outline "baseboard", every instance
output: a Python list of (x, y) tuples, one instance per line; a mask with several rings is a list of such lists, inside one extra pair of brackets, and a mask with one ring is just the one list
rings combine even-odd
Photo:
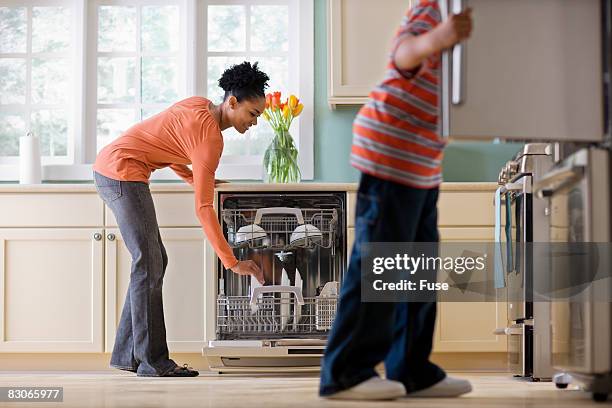
[[(29, 372), (42, 371), (51, 371), (68, 372), (81, 371), (112, 372), (116, 370), (109, 367), (110, 355), (101, 353), (66, 354), (0, 353), (0, 371), (25, 371)], [(431, 360), (448, 371), (477, 372), (507, 372), (507, 353), (432, 353)], [(197, 353), (176, 353), (170, 357), (180, 365), (186, 363), (200, 371), (208, 371), (208, 364), (206, 358)]]
[[(76, 353), (72, 354), (22, 353), (0, 353), (0, 372), (7, 371), (58, 371), (63, 372), (80, 371), (113, 372), (117, 370), (109, 366), (110, 358), (110, 354), (104, 353)], [(208, 364), (205, 358), (199, 353), (179, 353), (169, 355), (177, 364), (181, 365), (187, 363), (192, 367), (201, 371), (208, 370)]]
[(508, 355), (504, 352), (468, 352), (464, 353), (456, 352), (446, 352), (442, 353), (432, 353), (431, 360), (448, 371), (475, 372), (508, 372)]

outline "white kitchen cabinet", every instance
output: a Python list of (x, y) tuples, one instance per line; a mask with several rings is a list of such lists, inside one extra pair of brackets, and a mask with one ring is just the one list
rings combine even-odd
[[(167, 332), (167, 341), (170, 352), (200, 352), (208, 337), (212, 338), (214, 334), (206, 333), (207, 314), (214, 316), (214, 311), (209, 310), (206, 304), (207, 285), (211, 282), (210, 275), (214, 275), (216, 258), (201, 228), (160, 228), (162, 239), (168, 255), (169, 261), (164, 280), (163, 295), (165, 321)], [(131, 257), (118, 229), (106, 229), (106, 267), (106, 323), (106, 351), (111, 352), (114, 344), (114, 340), (128, 286), (131, 269)]]
[(414, 1), (408, 0), (386, 0), (382, 3), (378, 1), (366, 0), (328, 0), (328, 101), (330, 106), (365, 103), (370, 92), (384, 77), (392, 40), (396, 31), (399, 27), (401, 20)]
[[(504, 298), (494, 302), (484, 301), (484, 294), (482, 302), (438, 302), (436, 329), (433, 352), (507, 352), (506, 336), (497, 336), (493, 333), (496, 328), (505, 327), (507, 323), (507, 306)], [(473, 227), (465, 228), (441, 227), (440, 232), (441, 242), (490, 242), (494, 240), (494, 229), (490, 227)]]
[(103, 228), (36, 228), (25, 228), (19, 229), (5, 228), (0, 230), (0, 352), (34, 352), (57, 353), (103, 352)]

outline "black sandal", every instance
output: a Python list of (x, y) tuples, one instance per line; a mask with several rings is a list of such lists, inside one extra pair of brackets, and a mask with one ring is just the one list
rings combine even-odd
[(177, 365), (174, 369), (163, 375), (163, 377), (195, 377), (199, 375), (199, 372), (188, 366), (188, 364), (184, 364), (182, 367), (178, 366)]

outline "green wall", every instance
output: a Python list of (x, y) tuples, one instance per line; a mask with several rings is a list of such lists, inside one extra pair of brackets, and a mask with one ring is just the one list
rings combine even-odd
[[(349, 165), (349, 156), (352, 136), (351, 132), (352, 122), (359, 107), (344, 107), (331, 111), (327, 102), (327, 50), (326, 27), (326, 0), (315, 0), (315, 66), (314, 70), (315, 80), (314, 132), (315, 138), (315, 181), (328, 182), (351, 182), (358, 181), (359, 173)], [(443, 163), (444, 181), (496, 181), (499, 170), (503, 164), (519, 150), (521, 144), (502, 144), (468, 142), (464, 143), (452, 143), (447, 146)]]

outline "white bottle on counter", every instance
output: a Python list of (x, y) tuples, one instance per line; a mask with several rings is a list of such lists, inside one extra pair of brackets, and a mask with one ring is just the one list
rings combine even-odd
[(19, 142), (20, 170), (19, 174), (20, 180), (20, 184), (41, 184), (41, 163), (39, 139), (34, 136), (32, 132), (28, 132), (26, 136), (21, 136)]

